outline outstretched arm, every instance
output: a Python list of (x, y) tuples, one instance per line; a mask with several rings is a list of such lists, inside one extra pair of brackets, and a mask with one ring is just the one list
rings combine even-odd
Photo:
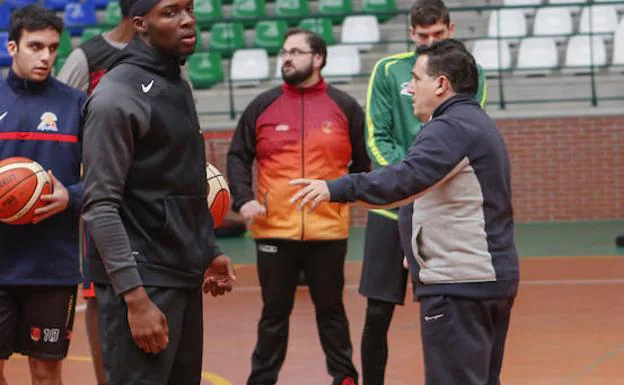
[(397, 164), (381, 168), (368, 173), (349, 174), (333, 181), (295, 180), (290, 183), (306, 186), (292, 198), (291, 203), (301, 199), (300, 205), (310, 204), (311, 210), (323, 201), (342, 202), (351, 202), (362, 201), (377, 207), (400, 206), (412, 200), (435, 184), (452, 177), (464, 167), (468, 162), (466, 157), (471, 141), (466, 135), (460, 135), (455, 127), (447, 121), (440, 120), (431, 123), (427, 130), (422, 132), (413, 146), (406, 159)]

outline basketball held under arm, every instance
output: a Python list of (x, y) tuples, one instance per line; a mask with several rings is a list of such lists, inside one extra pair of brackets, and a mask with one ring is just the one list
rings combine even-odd
[(47, 203), (40, 199), (42, 195), (46, 195), (52, 192), (52, 181), (43, 167), (37, 162), (31, 159), (23, 157), (12, 157), (0, 161), (0, 222), (15, 225), (20, 225), (32, 223), (35, 211)]

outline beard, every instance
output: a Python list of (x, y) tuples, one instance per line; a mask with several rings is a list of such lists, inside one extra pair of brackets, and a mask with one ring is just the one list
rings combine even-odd
[(283, 65), (281, 71), (283, 80), (289, 85), (295, 86), (310, 78), (313, 73), (313, 68), (312, 63), (308, 63), (310, 64), (298, 70), (295, 70), (288, 74), (284, 73), (284, 68)]

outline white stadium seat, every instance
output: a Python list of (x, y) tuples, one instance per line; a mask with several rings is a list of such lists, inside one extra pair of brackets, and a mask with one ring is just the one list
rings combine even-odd
[(613, 45), (613, 57), (611, 71), (616, 72), (624, 72), (624, 16), (619, 24), (614, 36)]
[(278, 54), (276, 61), (276, 65), (274, 75), (274, 79), (277, 80), (281, 81), (282, 79), (281, 68), (282, 64), (282, 60), (280, 56)]
[(355, 44), (360, 51), (370, 51), (373, 47), (373, 43), (378, 43), (380, 40), (380, 30), (378, 21), (376, 16), (372, 15), (355, 15), (351, 16), (347, 16), (342, 23), (341, 34), (341, 44)]
[(350, 45), (334, 45), (328, 47), (327, 63), (326, 64), (322, 71), (323, 76), (330, 82), (346, 82), (350, 81), (352, 76), (360, 74), (361, 68), (361, 59), (357, 47)]
[[(624, 11), (624, 3), (619, 3), (621, 4), (610, 4), (613, 6), (619, 11)], [(601, 3), (612, 2), (615, 0), (594, 0), (594, 3)]]
[(507, 42), (490, 39), (486, 40), (475, 40), (472, 51), (476, 61), (487, 72), (498, 71), (498, 69), (507, 70), (511, 68), (511, 55), (508, 43)]
[[(585, 4), (589, 1), (585, 0), (549, 0), (548, 2), (551, 4), (567, 4), (572, 3)], [(581, 7), (579, 6), (571, 6), (567, 7), (564, 7), (574, 14), (576, 14), (575, 15), (579, 13)]]
[(542, 4), (542, 0), (504, 0), (503, 3), (506, 6), (522, 6), (526, 5), (530, 7), (524, 8), (515, 8), (520, 10), (524, 13), (529, 16), (535, 14), (536, 8), (534, 7)]
[[(615, 7), (608, 5), (601, 5), (599, 6), (584, 7), (581, 14), (579, 29), (579, 33), (589, 33), (590, 31), (593, 33), (612, 33), (617, 29), (618, 21)], [(590, 9), (592, 20), (590, 29)]]
[(504, 9), (499, 11), (492, 11), (489, 18), (488, 31), (488, 37), (500, 37), (505, 38), (511, 43), (516, 43), (521, 38), (525, 37), (527, 34), (527, 24), (523, 12), (515, 9)]
[[(595, 35), (591, 41), (589, 35), (577, 35), (571, 37), (568, 43), (566, 54), (564, 73), (588, 73), (593, 55), (593, 66), (598, 67), (607, 66), (607, 58), (606, 49), (604, 41), (601, 37)], [(594, 45), (590, 47), (590, 40)]]
[(524, 75), (546, 75), (552, 72), (558, 65), (558, 54), (554, 38), (544, 37), (531, 37), (523, 39), (520, 43), (517, 67), (517, 74)]
[(561, 37), (555, 37), (556, 41), (560, 42), (566, 40), (568, 35), (573, 34), (573, 22), (571, 14), (567, 8), (563, 7), (546, 7), (537, 10), (534, 21), (534, 36), (557, 35), (561, 35)]
[(235, 51), (231, 60), (231, 78), (235, 86), (239, 87), (246, 86), (256, 86), (260, 84), (260, 81), (269, 78), (269, 59), (266, 50), (262, 49), (241, 49)]

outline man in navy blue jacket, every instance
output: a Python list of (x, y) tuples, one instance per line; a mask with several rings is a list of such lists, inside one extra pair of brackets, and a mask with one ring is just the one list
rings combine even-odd
[(417, 50), (419, 55), (412, 71), (412, 89), (414, 114), (425, 123), (405, 159), (398, 164), (381, 168), (369, 173), (351, 174), (329, 182), (300, 179), (292, 182), (306, 186), (291, 201), (302, 199), (300, 206), (310, 203), (311, 210), (323, 201), (344, 202), (364, 201), (369, 204), (402, 206), (398, 215), (402, 246), (410, 268), (421, 310), (421, 333), (427, 385), (498, 385), (511, 309), (518, 289), (519, 263), (513, 237), (510, 168), (506, 146), (494, 123), (473, 99), (478, 87), (476, 62), (460, 41), (446, 40)]
[(77, 285), (80, 281), (78, 253), (78, 221), (82, 198), (82, 187), (80, 181), (82, 112), (85, 96), (83, 92), (60, 83), (50, 76), (59, 44), (63, 23), (54, 13), (39, 6), (28, 6), (13, 12), (10, 24), (8, 49), (13, 61), (7, 79), (0, 82), (0, 159), (18, 156), (29, 158), (41, 164), (48, 172), (53, 184), (53, 193), (41, 197), (49, 204), (36, 210), (32, 224), (22, 225), (0, 224), (0, 385), (6, 384), (3, 373), (5, 363), (12, 353), (18, 352), (28, 356), (33, 384), (61, 384), (61, 361), (66, 357), (72, 330)]

